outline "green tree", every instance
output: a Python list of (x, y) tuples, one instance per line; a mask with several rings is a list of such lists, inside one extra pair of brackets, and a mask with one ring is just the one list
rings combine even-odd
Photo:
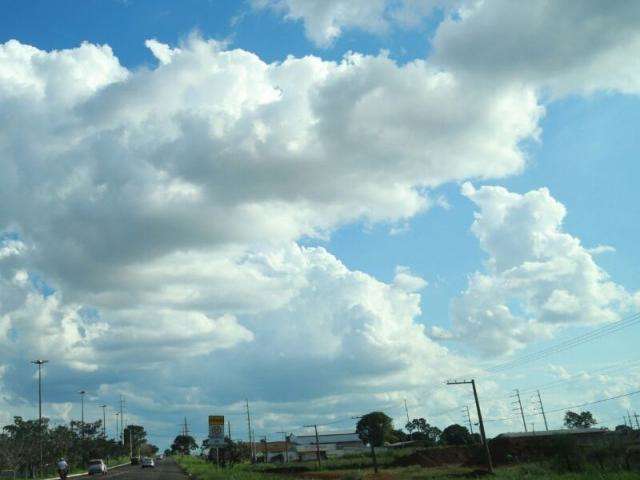
[(578, 413), (571, 411), (566, 411), (564, 419), (564, 424), (567, 428), (571, 429), (580, 428), (590, 428), (597, 423), (591, 412), (585, 411)]
[(128, 425), (124, 430), (124, 446), (126, 452), (133, 452), (133, 456), (139, 456), (139, 451), (141, 446), (146, 443), (146, 438), (147, 434), (145, 430), (142, 426), (136, 425)]
[(466, 445), (472, 443), (472, 438), (467, 428), (458, 424), (452, 424), (445, 428), (442, 432), (440, 436), (441, 443), (448, 445)]
[(406, 424), (405, 428), (410, 432), (410, 438), (413, 440), (421, 441), (427, 446), (431, 446), (436, 445), (439, 441), (442, 433), (440, 429), (434, 426), (432, 426), (423, 418), (418, 418), (412, 420)]
[(393, 428), (392, 419), (382, 412), (372, 412), (361, 417), (356, 426), (356, 432), (361, 440), (365, 443), (378, 447), (383, 446), (384, 442), (391, 439)]
[(176, 436), (172, 445), (171, 446), (171, 453), (173, 454), (190, 455), (191, 451), (197, 449), (198, 445), (193, 437), (189, 435), (179, 435)]
[(392, 419), (382, 412), (376, 411), (365, 415), (361, 417), (356, 426), (356, 432), (361, 440), (370, 445), (374, 467), (374, 470), (377, 474), (378, 468), (375, 447), (379, 447), (383, 445), (385, 441), (393, 439), (393, 428)]

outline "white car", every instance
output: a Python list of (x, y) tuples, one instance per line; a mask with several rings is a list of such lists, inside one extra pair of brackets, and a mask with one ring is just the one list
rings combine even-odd
[(146, 457), (142, 459), (141, 466), (143, 468), (154, 468), (155, 466), (154, 458)]
[(89, 461), (88, 470), (88, 475), (92, 475), (96, 474), (107, 475), (107, 467), (105, 463), (102, 459), (93, 459)]

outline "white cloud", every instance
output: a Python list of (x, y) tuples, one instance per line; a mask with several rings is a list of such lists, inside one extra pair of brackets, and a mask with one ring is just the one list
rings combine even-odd
[(484, 352), (495, 354), (509, 353), (539, 338), (550, 337), (561, 325), (576, 324), (595, 324), (616, 320), (631, 304), (631, 296), (622, 286), (615, 284), (595, 262), (590, 252), (582, 246), (578, 239), (562, 231), (562, 222), (566, 214), (564, 206), (550, 195), (547, 189), (534, 190), (522, 195), (510, 192), (504, 188), (487, 186), (477, 189), (465, 182), (461, 190), (479, 209), (471, 229), (488, 255), (486, 262), (486, 273), (476, 272), (469, 279), (467, 290), (453, 301), (451, 311), (457, 335), (476, 345)]
[(325, 0), (321, 1), (311, 0), (252, 0), (252, 7), (262, 9), (269, 8), (281, 14), (288, 20), (301, 20), (304, 24), (306, 36), (318, 46), (323, 47), (329, 47), (346, 29), (357, 29), (380, 34), (388, 30), (391, 24), (414, 25), (423, 17), (427, 15), (438, 5), (453, 2), (428, 0)]
[(556, 97), (574, 93), (590, 93), (603, 90), (637, 94), (640, 90), (640, 67), (635, 59), (640, 48), (640, 4), (633, 2), (601, 2), (597, 0), (582, 2), (553, 2), (538, 0), (516, 3), (506, 0), (468, 2), (438, 26), (433, 42), (434, 50), (433, 61), (449, 70), (472, 75), (480, 81), (501, 82), (520, 82), (534, 85)]
[(393, 283), (395, 285), (399, 288), (408, 292), (416, 292), (423, 289), (427, 286), (427, 282), (422, 278), (413, 274), (408, 266), (397, 266), (395, 272)]
[(471, 0), (456, 1), (418, 0), (333, 0), (320, 2), (313, 0), (253, 0), (254, 8), (269, 8), (283, 15), (285, 19), (302, 21), (308, 38), (319, 46), (328, 47), (347, 30), (356, 29), (382, 35), (392, 27), (410, 27), (418, 24), (436, 9), (444, 10), (445, 18), (436, 28), (432, 43), (434, 52), (430, 59), (435, 64), (462, 75), (471, 75), (478, 83), (487, 82), (494, 85), (517, 83), (533, 86), (557, 98), (572, 93), (587, 94), (602, 90), (637, 94), (640, 89), (640, 68), (634, 60), (640, 45), (640, 6), (624, 2), (606, 3), (596, 0), (581, 2), (553, 2), (539, 0), (515, 3), (508, 0), (485, 1)]
[[(179, 252), (217, 249), (227, 245), (290, 241), (306, 236), (324, 236), (339, 225), (361, 219), (371, 222), (403, 222), (429, 205), (423, 189), (457, 179), (498, 177), (519, 172), (525, 164), (518, 142), (537, 134), (537, 122), (544, 111), (527, 89), (479, 90), (419, 60), (400, 67), (387, 57), (351, 54), (338, 64), (310, 56), (268, 65), (246, 50), (224, 50), (221, 44), (192, 37), (178, 50), (154, 44), (154, 51), (166, 61), (153, 70), (125, 71), (108, 47), (83, 46), (78, 49), (48, 53), (12, 41), (2, 47), (0, 99), (6, 112), (0, 149), (0, 165), (7, 174), (0, 177), (0, 225), (15, 226), (23, 241), (34, 245), (31, 268), (42, 272), (75, 302), (87, 295), (108, 295), (112, 285), (127, 281), (124, 274)], [(64, 71), (64, 90), (47, 86)], [(83, 85), (85, 69), (93, 70)]]

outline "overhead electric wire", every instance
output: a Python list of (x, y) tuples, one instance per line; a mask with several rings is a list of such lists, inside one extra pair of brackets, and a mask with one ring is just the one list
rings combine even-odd
[(633, 359), (611, 365), (598, 369), (590, 371), (583, 370), (583, 371), (573, 374), (568, 377), (541, 384), (539, 385), (526, 388), (520, 390), (521, 393), (533, 392), (537, 390), (545, 390), (569, 383), (572, 383), (583, 380), (582, 378), (576, 378), (585, 375), (591, 375), (605, 372), (610, 373), (631, 368), (637, 368), (640, 364), (640, 359)]
[[(564, 412), (571, 409), (580, 408), (591, 405), (595, 405), (609, 401), (640, 394), (640, 390), (633, 391), (609, 397), (574, 405), (566, 406), (549, 410), (545, 410), (545, 414)], [(519, 415), (511, 415), (513, 416), (498, 418), (490, 418), (483, 420), (486, 422), (493, 422), (504, 421), (519, 418)], [(533, 416), (538, 416), (542, 415), (542, 412), (530, 413), (524, 415), (528, 417)]]
[(607, 324), (603, 326), (577, 336), (569, 338), (561, 342), (538, 351), (529, 353), (517, 358), (502, 363), (486, 369), (488, 373), (499, 373), (509, 369), (525, 365), (532, 362), (576, 347), (583, 344), (591, 342), (624, 329), (640, 323), (640, 311), (618, 321)]

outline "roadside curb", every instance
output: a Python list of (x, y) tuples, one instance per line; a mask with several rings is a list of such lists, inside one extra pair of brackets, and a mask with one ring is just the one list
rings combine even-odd
[[(67, 478), (72, 478), (84, 476), (88, 476), (88, 473), (79, 473), (75, 474), (72, 474), (67, 476)], [(130, 463), (121, 464), (109, 467), (108, 466), (108, 470), (130, 465), (132, 463), (128, 462)], [(55, 476), (57, 477), (52, 477), (41, 480), (59, 480), (59, 476)]]

